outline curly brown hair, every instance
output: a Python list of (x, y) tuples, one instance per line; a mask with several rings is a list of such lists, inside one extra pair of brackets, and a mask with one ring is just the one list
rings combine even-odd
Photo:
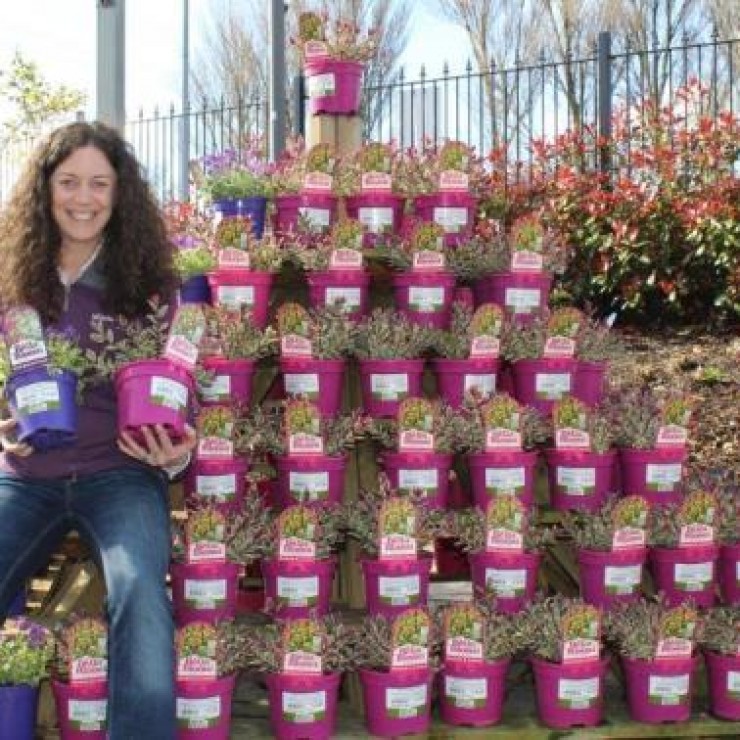
[(44, 322), (53, 323), (59, 318), (63, 307), (64, 291), (57, 269), (62, 236), (52, 215), (51, 178), (56, 168), (80, 147), (93, 146), (105, 155), (117, 175), (113, 212), (105, 229), (102, 268), (106, 284), (104, 306), (107, 312), (132, 317), (145, 315), (150, 309), (148, 301), (156, 296), (168, 302), (176, 288), (177, 280), (172, 258), (172, 249), (158, 205), (132, 150), (116, 130), (101, 123), (76, 122), (57, 129), (36, 147), (14, 189), (9, 202), (0, 216), (0, 295), (4, 305), (30, 305), (38, 311)]

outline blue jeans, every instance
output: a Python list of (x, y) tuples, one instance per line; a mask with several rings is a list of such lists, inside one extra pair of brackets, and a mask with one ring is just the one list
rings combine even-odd
[(4, 615), (24, 581), (45, 566), (65, 533), (75, 528), (91, 548), (103, 573), (107, 592), (106, 605), (109, 629), (108, 730), (111, 740), (169, 740), (175, 738), (174, 623), (165, 584), (170, 552), (170, 527), (167, 485), (164, 478), (143, 470), (119, 469), (63, 480), (19, 479), (0, 472), (0, 614)]

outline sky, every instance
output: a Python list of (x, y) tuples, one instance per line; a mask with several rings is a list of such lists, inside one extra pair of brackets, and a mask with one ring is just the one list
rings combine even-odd
[[(0, 0), (0, 70), (6, 69), (15, 52), (19, 52), (28, 60), (37, 64), (43, 77), (49, 81), (82, 90), (87, 96), (86, 117), (95, 117), (97, 0)], [(128, 119), (135, 117), (141, 107), (148, 114), (156, 106), (167, 109), (172, 102), (178, 108), (181, 94), (183, 0), (126, 0), (126, 113)], [(429, 0), (412, 0), (413, 7), (409, 42), (402, 60), (409, 80), (417, 77), (421, 64), (425, 64), (427, 73), (433, 76), (440, 75), (445, 57), (453, 72), (463, 69), (468, 47), (464, 32), (443, 20), (431, 10)], [(190, 35), (191, 61), (197, 54), (201, 30), (207, 26), (209, 13), (217, 12), (230, 2), (237, 6), (240, 0), (190, 0)], [(0, 100), (0, 120), (5, 116)], [(440, 38), (444, 40), (442, 54), (440, 48)]]

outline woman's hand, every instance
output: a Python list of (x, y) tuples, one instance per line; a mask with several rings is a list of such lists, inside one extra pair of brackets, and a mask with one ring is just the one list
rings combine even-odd
[(28, 443), (19, 443), (15, 437), (14, 431), (17, 426), (17, 420), (12, 417), (0, 420), (0, 442), (4, 451), (19, 457), (26, 457), (32, 454), (34, 450)]
[(197, 444), (197, 435), (194, 428), (186, 424), (182, 441), (174, 445), (163, 425), (143, 425), (141, 429), (146, 445), (140, 444), (127, 432), (122, 432), (117, 443), (120, 450), (126, 454), (138, 460), (154, 467), (165, 468), (175, 467), (180, 464), (184, 464)]

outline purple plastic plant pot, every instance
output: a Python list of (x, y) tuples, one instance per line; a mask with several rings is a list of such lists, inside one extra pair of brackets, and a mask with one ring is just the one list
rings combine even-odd
[(171, 563), (170, 570), (175, 618), (176, 623), (180, 626), (199, 621), (211, 623), (234, 618), (237, 610), (237, 585), (240, 567), (237, 563), (222, 562), (192, 564), (180, 563)]
[(720, 553), (718, 567), (718, 575), (722, 600), (725, 605), (740, 606), (740, 543), (723, 545), (720, 549)]
[(265, 597), (274, 604), (277, 616), (284, 619), (300, 619), (312, 616), (320, 617), (329, 613), (333, 578), (337, 562), (332, 558), (320, 560), (283, 560), (274, 558), (262, 560), (261, 565), (265, 587)]
[(314, 230), (322, 232), (328, 231), (336, 219), (338, 202), (335, 196), (328, 194), (308, 192), (298, 194), (277, 196), (275, 200), (276, 211), (275, 216), (275, 232), (280, 236), (295, 234), (298, 230), (298, 224), (301, 217), (310, 221)]
[(61, 740), (105, 740), (107, 733), (107, 707), (108, 689), (106, 681), (97, 681), (92, 683), (74, 684), (52, 679), (51, 683)]
[(552, 279), (549, 273), (533, 273), (505, 272), (487, 276), (476, 281), (473, 285), (476, 306), (488, 302), (493, 302), (503, 307), (509, 317), (515, 324), (528, 325), (547, 308)]
[(579, 726), (590, 727), (598, 725), (602, 721), (604, 706), (604, 682), (609, 659), (569, 663), (552, 663), (532, 656), (531, 661), (534, 672), (537, 704), (539, 718), (546, 725), (553, 728), (562, 729)]
[(537, 583), (537, 575), (541, 557), (539, 553), (521, 552), (485, 552), (469, 553), (474, 592), (480, 591), (494, 594), (496, 598), (496, 611), (506, 614), (515, 614), (521, 612), (534, 597)]
[(497, 723), (501, 720), (505, 693), (505, 680), (510, 662), (508, 658), (493, 662), (455, 663), (446, 663), (439, 675), (440, 714), (444, 722), (454, 726), (471, 726), (476, 727), (489, 726)]
[(610, 493), (614, 493), (614, 474), (617, 458), (616, 451), (609, 451), (605, 453), (595, 453), (584, 450), (557, 449), (553, 448), (544, 450), (548, 469), (548, 477), (551, 505), (557, 511), (577, 510), (587, 512), (595, 512), (602, 506)]
[(606, 551), (579, 549), (577, 555), (579, 570), (581, 595), (585, 602), (607, 610), (617, 603), (633, 602), (640, 598), (640, 590), (647, 553), (647, 548)]
[(462, 407), (466, 392), (474, 388), (484, 397), (492, 396), (497, 390), (500, 362), (499, 358), (471, 358), (458, 360), (442, 358), (431, 359), (431, 365), (436, 377), (438, 394), (444, 402), (456, 409)]
[(575, 397), (592, 408), (600, 404), (604, 396), (606, 385), (606, 375), (609, 364), (605, 361), (593, 362), (578, 360), (574, 383), (573, 394)]
[(392, 486), (403, 493), (410, 493), (414, 491), (423, 491), (425, 496), (424, 501), (425, 505), (431, 509), (446, 509), (449, 490), (449, 476), (453, 456), (449, 454), (439, 454), (431, 452), (385, 452), (380, 455), (380, 466), (387, 475)]
[(38, 706), (39, 687), (25, 684), (8, 684), (0, 686), (0, 740), (33, 740), (36, 736), (35, 732)]
[(309, 300), (312, 308), (333, 305), (339, 301), (343, 301), (343, 309), (348, 319), (355, 321), (359, 320), (366, 315), (368, 308), (368, 288), (370, 281), (370, 274), (364, 270), (327, 270), (308, 273), (307, 278), (309, 289)]
[(677, 606), (690, 599), (700, 608), (708, 608), (714, 605), (716, 597), (717, 567), (719, 549), (716, 545), (706, 546), (678, 547), (674, 548), (654, 547), (649, 548), (649, 563), (656, 589), (665, 593), (667, 603), (672, 606)]
[(365, 558), (360, 561), (364, 578), (366, 602), (368, 614), (372, 616), (379, 615), (391, 619), (412, 607), (425, 607), (428, 601), (429, 575), (433, 559), (425, 557), (415, 559), (377, 559)]
[(636, 449), (622, 448), (619, 452), (619, 463), (622, 492), (626, 495), (639, 495), (646, 499), (651, 506), (664, 506), (678, 503), (682, 495), (682, 481), (687, 451), (682, 446), (650, 449)]
[(350, 218), (360, 221), (365, 229), (363, 237), (363, 247), (372, 248), (385, 235), (399, 233), (401, 225), (403, 206), (403, 198), (395, 193), (383, 191), (367, 191), (352, 196), (348, 196), (345, 200), (347, 214)]
[(213, 375), (213, 381), (208, 385), (198, 387), (200, 401), (203, 406), (235, 403), (241, 405), (248, 405), (251, 399), (251, 389), (256, 361), (249, 359), (230, 359), (223, 357), (212, 356), (203, 358), (202, 365), (204, 370)]
[(271, 726), (277, 740), (303, 740), (308, 737), (314, 740), (327, 740), (334, 734), (336, 722), (338, 691), (342, 675), (338, 673), (313, 675), (309, 674), (296, 674), (270, 673), (265, 676), (268, 693)]
[(496, 495), (516, 495), (528, 511), (534, 507), (534, 474), (538, 459), (538, 453), (534, 451), (502, 450), (494, 452), (471, 453), (466, 456), (469, 471), (474, 504), (485, 511), (491, 498)]
[(139, 427), (146, 425), (161, 424), (166, 430), (174, 443), (180, 442), (184, 435), (188, 413), (194, 390), (194, 383), (192, 375), (182, 367), (167, 359), (138, 360), (124, 365), (115, 373), (114, 380), (118, 404), (118, 425), (119, 433), (126, 431), (141, 443), (146, 443)]
[(189, 467), (184, 480), (184, 489), (186, 501), (191, 504), (198, 504), (209, 503), (215, 505), (218, 510), (227, 515), (235, 513), (240, 507), (245, 495), (246, 487), (246, 476), (248, 465), (245, 459), (240, 457), (229, 459), (206, 459), (196, 458)]
[(425, 364), (423, 359), (359, 359), (362, 399), (365, 413), (377, 418), (396, 417), (401, 401), (408, 397), (416, 397), (421, 395), (422, 378)]
[(246, 307), (251, 313), (252, 321), (257, 328), (264, 329), (267, 322), (270, 293), (274, 279), (274, 274), (270, 272), (253, 270), (219, 269), (207, 274), (211, 290), (213, 305), (223, 307), (233, 311), (238, 311)]
[(253, 237), (260, 240), (263, 236), (267, 206), (267, 198), (263, 196), (251, 196), (242, 198), (227, 198), (214, 200), (211, 207), (216, 213), (220, 213), (224, 219), (234, 218), (241, 219), (248, 217), (251, 221)]
[(365, 67), (362, 63), (350, 60), (343, 60), (326, 57), (321, 57), (305, 61), (304, 70), (306, 74), (310, 114), (354, 115), (359, 111), (360, 105), (362, 73)]
[(446, 246), (453, 247), (471, 236), (473, 230), (477, 201), (469, 192), (461, 191), (438, 191), (440, 192), (418, 195), (414, 201), (415, 213), (422, 221), (435, 223), (441, 226), (445, 232), (444, 241)]
[(344, 376), (347, 363), (345, 359), (320, 359), (284, 357), (279, 362), (284, 392), (287, 397), (303, 396), (316, 404), (322, 417), (327, 418), (334, 418), (341, 412), (344, 386)]
[(396, 307), (411, 323), (434, 329), (448, 329), (450, 321), (452, 301), (455, 293), (455, 277), (447, 272), (423, 272), (410, 270), (393, 276), (392, 281)]
[(229, 740), (231, 725), (231, 707), (236, 678), (235, 673), (227, 676), (213, 679), (191, 680), (177, 680), (176, 685), (177, 725), (177, 740)]
[(335, 456), (313, 454), (311, 455), (281, 455), (276, 458), (277, 482), (275, 489), (274, 505), (279, 512), (289, 506), (299, 503), (311, 506), (320, 506), (326, 504), (340, 504), (342, 500), (347, 459), (345, 455)]
[(516, 399), (522, 404), (531, 406), (547, 417), (551, 414), (554, 403), (572, 393), (577, 364), (576, 360), (569, 358), (543, 358), (519, 360), (512, 363), (512, 370)]
[(708, 651), (704, 653), (709, 689), (708, 694), (711, 713), (718, 717), (736, 722), (740, 721), (740, 688), (738, 684), (740, 673), (740, 655), (722, 655)]
[(695, 673), (699, 660), (698, 656), (665, 660), (645, 660), (633, 659), (623, 656), (622, 663), (625, 677), (628, 712), (633, 721), (655, 724), (666, 722), (686, 722), (690, 717)]

